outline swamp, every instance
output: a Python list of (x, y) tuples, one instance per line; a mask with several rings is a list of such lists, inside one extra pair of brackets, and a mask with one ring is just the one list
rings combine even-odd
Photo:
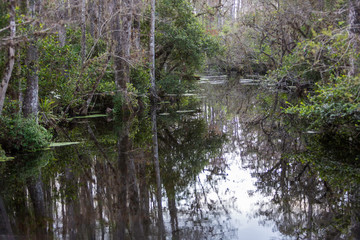
[(0, 3), (0, 240), (44, 239), (55, 240), (79, 239), (160, 240), (360, 240), (360, 1), (354, 0), (126, 0), (7, 0)]

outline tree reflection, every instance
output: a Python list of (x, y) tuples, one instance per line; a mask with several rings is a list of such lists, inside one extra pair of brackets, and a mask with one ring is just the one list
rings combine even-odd
[(276, 229), (286, 236), (296, 239), (359, 239), (359, 225), (359, 171), (358, 160), (360, 151), (354, 142), (350, 139), (332, 138), (322, 136), (313, 138), (309, 135), (304, 135), (300, 123), (293, 119), (286, 118), (281, 112), (281, 108), (285, 105), (285, 101), (291, 101), (292, 96), (281, 93), (266, 93), (265, 89), (262, 94), (253, 94), (253, 86), (230, 85), (231, 89), (225, 87), (209, 86), (206, 90), (213, 93), (206, 101), (204, 105), (205, 118), (211, 124), (215, 123), (221, 126), (225, 126), (231, 140), (227, 148), (231, 153), (239, 150), (243, 167), (251, 169), (252, 176), (256, 178), (256, 193), (263, 196), (264, 200), (258, 202), (258, 210), (253, 217), (260, 218), (263, 225), (275, 223)]
[(0, 194), (0, 239), (9, 240), (14, 240), (15, 238), (12, 231), (9, 218), (6, 211), (4, 203)]
[[(250, 194), (262, 195), (263, 199), (258, 202), (252, 217), (259, 219), (262, 225), (275, 224), (275, 230), (280, 232), (282, 236), (297, 239), (357, 239), (359, 234), (359, 163), (353, 160), (359, 157), (357, 146), (348, 139), (332, 139), (327, 136), (307, 135), (283, 116), (279, 110), (287, 99), (285, 95), (272, 93), (256, 95), (256, 86), (229, 85), (220, 87), (212, 86), (205, 89), (212, 93), (199, 107), (199, 101), (189, 98), (180, 100), (177, 106), (160, 106), (171, 114), (156, 117), (161, 176), (164, 220), (167, 232), (165, 237), (175, 239), (235, 239), (239, 237), (236, 232), (238, 227), (231, 222), (234, 213), (240, 215), (236, 194), (227, 194), (233, 189), (225, 188), (232, 163), (229, 155), (238, 157), (240, 165), (250, 171), (256, 180), (256, 190)], [(155, 239), (161, 234), (155, 225), (159, 218), (156, 197), (157, 186), (152, 158), (152, 145), (151, 116), (146, 112), (142, 115), (132, 114), (104, 124), (104, 119), (94, 120), (80, 120), (69, 125), (68, 129), (58, 136), (58, 141), (80, 141), (79, 145), (58, 148), (28, 157), (21, 156), (22, 160), (10, 162), (0, 165), (0, 180), (1, 188), (0, 215), (5, 221), (0, 223), (0, 230), (10, 236), (43, 239)], [(193, 113), (175, 112), (180, 109), (202, 109)]]
[[(168, 200), (168, 205), (173, 239), (199, 239), (194, 236), (200, 233), (196, 230), (188, 232), (188, 229), (183, 226), (180, 227), (178, 217), (179, 211), (177, 208), (177, 201), (183, 198), (191, 201), (192, 199), (187, 195), (188, 189), (194, 187), (198, 181), (197, 177), (199, 173), (203, 171), (204, 167), (208, 165), (212, 159), (219, 157), (221, 150), (226, 138), (222, 133), (211, 128), (207, 125), (205, 120), (197, 115), (179, 114), (168, 116), (162, 116), (159, 121), (159, 148), (161, 163), (161, 171), (164, 186)], [(201, 203), (202, 198), (196, 198), (187, 211), (188, 216), (202, 214), (199, 210)], [(199, 194), (195, 188), (194, 195)], [(198, 220), (202, 217), (199, 215)]]
[[(257, 192), (266, 197), (263, 201), (258, 202), (258, 210), (254, 217), (263, 217), (262, 225), (268, 222), (274, 222), (278, 230), (285, 236), (289, 236), (298, 239), (349, 239), (356, 232), (357, 226), (352, 219), (359, 219), (357, 214), (359, 201), (351, 197), (352, 191), (357, 195), (359, 181), (353, 182), (359, 178), (357, 166), (352, 166), (351, 177), (347, 171), (348, 167), (344, 165), (348, 161), (344, 160), (349, 154), (348, 148), (336, 146), (336, 141), (331, 139), (331, 148), (325, 149), (323, 144), (302, 134), (291, 125), (284, 125), (288, 120), (272, 116), (267, 119), (263, 119), (259, 122), (252, 122), (242, 129), (244, 138), (238, 141), (241, 149), (245, 149), (242, 153), (243, 164), (252, 170), (253, 177), (257, 178), (256, 184)], [(357, 156), (353, 154), (350, 159), (353, 163)], [(338, 173), (345, 171), (350, 178)], [(342, 179), (343, 185), (333, 183)], [(331, 174), (330, 168), (337, 174)], [(334, 167), (334, 160), (339, 164)]]
[(51, 152), (42, 152), (18, 156), (16, 160), (9, 162), (0, 169), (1, 174), (0, 183), (2, 187), (0, 193), (3, 198), (1, 201), (1, 212), (4, 223), (4, 229), (8, 234), (4, 238), (14, 239), (18, 236), (28, 238), (35, 238), (40, 239), (52, 235), (52, 230), (50, 216), (48, 209), (50, 205), (46, 193), (47, 186), (43, 183), (41, 175), (42, 169), (52, 158)]

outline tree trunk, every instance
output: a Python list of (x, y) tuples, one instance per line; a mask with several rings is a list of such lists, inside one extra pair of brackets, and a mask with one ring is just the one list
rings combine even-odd
[(360, 64), (358, 59), (353, 55), (358, 54), (359, 54), (360, 50), (360, 1), (356, 0), (349, 0), (349, 23), (350, 27), (349, 32), (349, 36), (350, 40), (352, 43), (354, 53), (353, 53), (351, 58), (350, 61), (351, 66), (349, 74), (351, 76), (355, 76), (359, 74), (360, 72)]
[(14, 0), (10, 0), (9, 8), (10, 18), (10, 45), (8, 51), (8, 62), (6, 66), (2, 81), (0, 87), (0, 115), (2, 114), (5, 98), (6, 93), (12, 73), (14, 67), (15, 59), (15, 49), (13, 39), (14, 38), (16, 33), (15, 16), (15, 2)]
[[(134, 158), (132, 155), (126, 154), (127, 175), (128, 187), (129, 204), (129, 208), (131, 223), (131, 230), (133, 239), (143, 240), (145, 238), (143, 224), (141, 217), (140, 200), (140, 196), (137, 181), (136, 174), (136, 170), (134, 162)], [(130, 142), (130, 138), (128, 134), (126, 137), (128, 142), (129, 140)], [(126, 150), (130, 151), (131, 149)]]
[(141, 29), (140, 30), (141, 20), (141, 1), (139, 0), (134, 0), (134, 15), (133, 13), (134, 19), (133, 23), (134, 27), (132, 28), (134, 28), (132, 32), (133, 32), (133, 37), (135, 49), (136, 52), (138, 57), (139, 57), (141, 49), (140, 39), (140, 35)]
[(9, 218), (6, 211), (4, 203), (1, 196), (0, 197), (0, 239), (14, 240), (15, 238), (12, 231)]
[(122, 53), (121, 37), (120, 28), (120, 19), (119, 14), (120, 8), (118, 0), (114, 0), (113, 3), (113, 10), (114, 8), (113, 14), (115, 14), (112, 25), (112, 35), (113, 41), (115, 45), (114, 50), (114, 66), (115, 82), (117, 90), (120, 90), (121, 88), (120, 84), (121, 80), (121, 74), (120, 76), (121, 68), (121, 61), (120, 57)]
[(76, 20), (80, 20), (79, 16), (80, 14), (80, 3), (79, 1), (81, 0), (70, 0), (70, 4), (71, 18), (73, 21)]
[(164, 231), (163, 215), (162, 210), (162, 202), (161, 183), (160, 166), (159, 162), (158, 143), (157, 130), (156, 109), (156, 104), (152, 104), (151, 109), (152, 134), (153, 150), (153, 158), (155, 170), (156, 178), (156, 185), (157, 183), (156, 193), (158, 212), (158, 223), (159, 233), (158, 235), (162, 238)]
[(122, 51), (119, 57), (121, 57), (120, 66), (120, 76), (121, 80), (120, 82), (120, 86), (122, 90), (126, 90), (126, 86), (130, 81), (130, 69), (129, 64), (128, 62), (130, 58), (131, 42), (132, 18), (132, 1), (130, 0), (123, 0), (123, 7), (124, 11), (122, 14), (122, 26), (121, 35)]
[(95, 38), (95, 25), (94, 25), (96, 22), (97, 21), (94, 9), (94, 4), (93, 0), (89, 0), (87, 11), (88, 15), (89, 23), (90, 24), (89, 28), (90, 35), (93, 37), (91, 38)]
[(151, 0), (151, 18), (150, 33), (149, 52), (150, 72), (150, 82), (151, 84), (150, 93), (152, 96), (152, 97), (156, 98), (157, 94), (156, 91), (155, 72), (155, 10), (156, 12), (155, 5), (155, 0)]
[(25, 94), (24, 102), (23, 107), (23, 115), (26, 117), (30, 117), (28, 116), (34, 115), (37, 120), (38, 106), (38, 93), (39, 89), (38, 82), (38, 65), (37, 67), (38, 61), (38, 50), (35, 41), (32, 41), (29, 45), (28, 49), (27, 56), (26, 64), (28, 69), (27, 78), (27, 86)]
[(57, 15), (58, 21), (60, 23), (57, 27), (59, 43), (60, 47), (64, 47), (66, 43), (66, 33), (65, 20), (69, 19), (68, 18), (67, 6), (67, 2), (64, 0), (62, 0), (60, 4), (61, 4), (60, 8)]
[(40, 238), (46, 235), (47, 229), (46, 227), (47, 215), (43, 185), (43, 183), (41, 179), (41, 174), (39, 174), (39, 175), (35, 177), (33, 176), (28, 178), (27, 181), (27, 185), (30, 197), (33, 205), (35, 217), (35, 222), (37, 223), (36, 234), (38, 238)]
[(81, 54), (82, 64), (84, 64), (86, 60), (86, 0), (82, 0), (81, 9), (81, 29), (82, 33), (81, 44)]
[[(146, 161), (145, 156), (143, 156), (143, 159), (139, 165), (139, 178), (140, 184), (139, 182), (140, 194), (140, 203), (141, 215), (143, 220), (144, 228), (144, 234), (147, 235), (149, 231), (150, 216), (149, 205), (149, 195), (148, 178), (146, 172), (146, 166), (147, 162)], [(141, 154), (144, 155), (144, 153)]]
[(99, 0), (98, 5), (98, 12), (97, 16), (98, 20), (97, 29), (97, 37), (98, 37), (102, 35), (102, 30), (101, 30), (103, 22), (103, 13), (104, 11), (103, 0)]
[[(117, 194), (116, 211), (116, 215), (115, 234), (114, 239), (125, 239), (125, 232), (128, 219), (127, 202), (127, 184), (128, 180), (127, 171), (127, 163), (126, 161), (128, 152), (129, 144), (128, 138), (126, 132), (128, 130), (129, 126), (124, 126), (124, 132), (119, 133), (119, 138), (117, 143), (118, 153), (118, 159), (119, 179), (118, 183), (119, 183)], [(127, 120), (123, 120), (124, 124), (128, 124)]]

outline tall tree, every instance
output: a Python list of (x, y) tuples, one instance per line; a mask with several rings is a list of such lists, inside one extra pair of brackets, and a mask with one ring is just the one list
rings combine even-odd
[(115, 0), (114, 1), (114, 12), (115, 16), (113, 22), (113, 38), (116, 44), (114, 53), (114, 57), (115, 81), (117, 89), (122, 91), (126, 91), (127, 85), (130, 81), (130, 69), (129, 64), (131, 45), (132, 14), (132, 0), (126, 0), (122, 1), (121, 26), (120, 23), (120, 16), (119, 18), (120, 7), (119, 3)]
[(120, 56), (122, 61), (120, 62), (121, 64), (120, 68), (121, 68), (120, 74), (122, 79), (120, 84), (122, 89), (126, 91), (126, 84), (130, 82), (130, 71), (129, 62), (130, 58), (131, 42), (132, 20), (132, 1), (130, 0), (123, 0), (123, 8), (124, 10), (122, 14), (122, 23), (121, 36), (122, 48), (122, 52)]
[(158, 209), (158, 218), (159, 236), (162, 237), (163, 233), (163, 220), (162, 205), (161, 182), (160, 168), (159, 159), (157, 124), (156, 116), (157, 98), (155, 78), (155, 19), (155, 4), (156, 4), (155, 0), (151, 0), (151, 8), (150, 31), (149, 53), (150, 63), (150, 80), (151, 84), (150, 91), (151, 97), (153, 101), (151, 108), (152, 135), (153, 149), (153, 158), (155, 170), (157, 187), (156, 192), (157, 203)]
[(38, 64), (38, 49), (36, 45), (36, 41), (37, 40), (33, 39), (32, 40), (29, 44), (27, 53), (27, 57), (26, 64), (28, 69), (26, 70), (28, 71), (27, 76), (27, 85), (24, 99), (23, 108), (23, 115), (26, 117), (33, 115), (37, 118), (38, 108), (38, 99), (39, 87)]
[[(28, 45), (26, 61), (27, 69), (27, 85), (25, 93), (24, 101), (23, 106), (23, 115), (26, 117), (34, 116), (37, 119), (39, 95), (39, 88), (38, 63), (39, 65), (38, 59), (38, 55), (37, 38), (34, 33), (29, 33), (29, 41)], [(37, 15), (40, 15), (40, 5), (39, 0), (30, 1), (29, 9), (31, 10), (30, 14), (33, 19), (35, 19)], [(32, 26), (34, 28), (38, 27), (35, 22)]]
[(156, 97), (155, 99), (155, 103), (152, 104), (151, 109), (151, 115), (152, 131), (153, 153), (153, 158), (155, 170), (156, 178), (156, 184), (157, 186), (156, 191), (156, 195), (158, 211), (158, 221), (159, 237), (162, 238), (164, 231), (163, 215), (162, 210), (162, 203), (161, 182), (160, 166), (159, 161), (159, 152), (157, 127), (156, 108)]
[[(353, 55), (359, 54), (360, 52), (360, 1), (356, 0), (349, 0), (349, 23), (350, 27), (349, 32), (349, 37), (353, 47), (354, 52)], [(350, 60), (351, 67), (350, 72), (350, 76), (354, 76), (360, 73), (360, 64), (358, 59), (354, 55)]]
[(112, 35), (113, 41), (115, 45), (114, 50), (114, 68), (115, 82), (117, 90), (121, 90), (121, 74), (120, 76), (121, 68), (121, 61), (122, 61), (120, 57), (122, 53), (121, 35), (120, 28), (120, 16), (119, 18), (120, 10), (120, 5), (118, 1), (114, 0), (113, 3), (113, 10), (112, 14), (113, 16), (112, 23), (111, 28), (112, 26)]
[(15, 59), (15, 53), (14, 38), (16, 34), (15, 15), (15, 1), (13, 0), (9, 0), (9, 8), (10, 22), (9, 26), (10, 30), (10, 40), (8, 50), (8, 60), (3, 77), (0, 87), (0, 115), (1, 115), (4, 104), (5, 98), (6, 93), (12, 73), (14, 67)]
[(151, 6), (150, 33), (150, 40), (149, 44), (150, 50), (149, 48), (150, 67), (150, 78), (151, 86), (150, 90), (152, 97), (154, 97), (155, 99), (156, 93), (155, 73), (155, 10), (155, 0), (151, 0)]
[(140, 36), (141, 28), (140, 30), (141, 24), (141, 5), (142, 1), (138, 0), (134, 0), (133, 2), (134, 6), (133, 14), (134, 18), (133, 23), (134, 27), (133, 28), (133, 38), (134, 42), (135, 50), (138, 56), (141, 48)]
[(81, 54), (82, 64), (84, 64), (86, 60), (86, 0), (82, 0), (81, 5), (81, 30), (82, 34), (81, 43)]

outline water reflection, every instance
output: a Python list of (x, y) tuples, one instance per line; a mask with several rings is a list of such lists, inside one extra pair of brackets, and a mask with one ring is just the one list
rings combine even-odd
[[(317, 135), (311, 136), (305, 133), (279, 111), (291, 97), (281, 93), (259, 91), (259, 87), (229, 84), (203, 84), (205, 98), (188, 97), (173, 105), (161, 105), (159, 111), (169, 113), (159, 115), (156, 119), (162, 188), (162, 208), (166, 239), (359, 239), (359, 181), (359, 165), (354, 159), (358, 158), (358, 149), (347, 141)], [(78, 120), (58, 135), (58, 141), (81, 141), (79, 145), (63, 147), (35, 154), (18, 156), (17, 160), (0, 164), (0, 239), (156, 239), (164, 237), (157, 225), (159, 218), (156, 177), (153, 161), (152, 118), (146, 113), (120, 117), (108, 123), (105, 119), (91, 120)]]

